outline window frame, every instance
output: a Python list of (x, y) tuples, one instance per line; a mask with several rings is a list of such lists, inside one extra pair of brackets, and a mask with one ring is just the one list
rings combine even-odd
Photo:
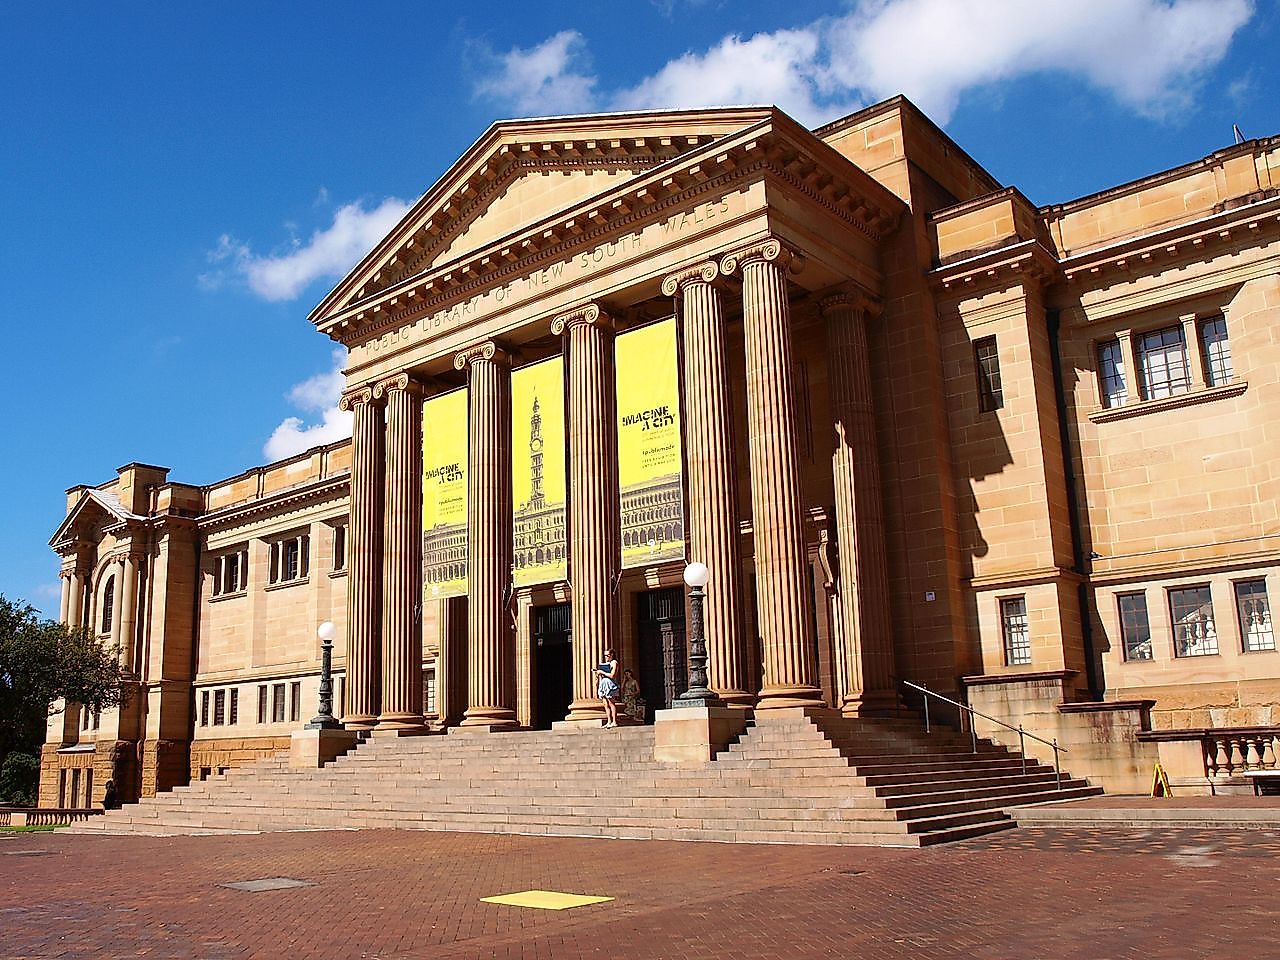
[[(1148, 663), (1154, 661), (1154, 643), (1151, 631), (1150, 613), (1145, 590), (1120, 592), (1115, 595), (1117, 614), (1120, 626), (1122, 658), (1124, 662), (1133, 662)], [(1145, 639), (1135, 643), (1131, 642), (1129, 629), (1131, 624), (1128, 618), (1130, 612), (1125, 609), (1125, 600), (1137, 600), (1141, 601), (1142, 629), (1146, 634)], [(1143, 645), (1146, 647), (1146, 656), (1134, 656), (1132, 650)]]
[[(1095, 346), (1099, 392), (1099, 396), (1104, 409), (1116, 409), (1129, 403), (1129, 377), (1126, 370), (1127, 366), (1123, 344), (1120, 335), (1108, 340), (1098, 341)], [(1107, 367), (1110, 363), (1112, 368), (1109, 373)]]
[[(1208, 656), (1219, 656), (1221, 651), (1216, 624), (1216, 613), (1213, 608), (1213, 601), (1211, 583), (1195, 583), (1166, 587), (1166, 597), (1174, 655), (1175, 659), (1189, 659)], [(1182, 596), (1193, 592), (1203, 592), (1204, 600), (1193, 605), (1184, 606), (1183, 610), (1189, 613), (1207, 608), (1210, 616), (1201, 624), (1207, 623), (1208, 631), (1204, 637), (1198, 638), (1193, 642), (1202, 643), (1206, 640), (1211, 641), (1204, 646), (1213, 648), (1190, 652), (1190, 642), (1179, 641), (1178, 628), (1186, 623), (1180, 618), (1178, 609), (1175, 605), (1175, 594)]]
[[(999, 362), (997, 336), (993, 335), (973, 341), (973, 352), (980, 412), (987, 413), (1002, 409), (1004, 405), (1003, 384)], [(986, 348), (990, 348), (990, 353), (983, 355)]]
[[(1026, 594), (999, 598), (998, 610), (1000, 619), (1002, 647), (1005, 666), (1029, 666), (1033, 663), (1029, 618), (1029, 610), (1026, 600)], [(1020, 617), (1022, 621), (1020, 625), (1021, 633), (1020, 638), (1015, 632), (1020, 628), (1016, 621)], [(1014, 612), (1015, 605), (1020, 605), (1021, 613)]]
[[(1236, 621), (1240, 636), (1240, 652), (1247, 654), (1276, 652), (1277, 648), (1274, 627), (1274, 619), (1270, 610), (1266, 578), (1261, 576), (1232, 581), (1232, 593), (1236, 616)], [(1270, 642), (1270, 646), (1250, 646), (1249, 641), (1250, 632), (1246, 626), (1242, 604), (1241, 587), (1261, 586), (1261, 599), (1265, 607), (1265, 614)]]
[[(1210, 388), (1224, 386), (1236, 381), (1229, 332), (1227, 327), (1225, 314), (1219, 313), (1214, 315), (1196, 320), (1195, 327), (1206, 387)], [(1208, 336), (1211, 330), (1221, 331), (1220, 338), (1210, 341)]]
[[(1164, 399), (1192, 392), (1195, 386), (1192, 382), (1192, 372), (1187, 350), (1185, 330), (1180, 321), (1172, 324), (1135, 334), (1133, 346), (1135, 361), (1138, 367), (1138, 381), (1141, 400), (1147, 401)], [(1159, 384), (1153, 379), (1154, 368), (1148, 364), (1149, 358), (1162, 358), (1166, 376)], [(1180, 361), (1181, 379), (1176, 379), (1170, 372), (1172, 368), (1168, 358), (1175, 347)], [(1148, 349), (1148, 343), (1157, 337), (1161, 339), (1158, 348)], [(1166, 338), (1171, 335), (1175, 338), (1171, 341)]]

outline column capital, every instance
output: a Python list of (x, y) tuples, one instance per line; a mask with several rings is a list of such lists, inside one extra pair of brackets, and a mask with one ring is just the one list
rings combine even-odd
[(507, 366), (511, 364), (511, 353), (495, 341), (487, 340), (459, 351), (454, 358), (454, 368), (460, 371), (466, 369), (473, 363), (480, 360), (484, 360)]
[(382, 399), (392, 391), (401, 391), (414, 396), (422, 396), (425, 390), (424, 384), (406, 372), (402, 372), (393, 376), (386, 378), (375, 383), (372, 389), (374, 399)]
[(594, 302), (585, 304), (566, 313), (558, 315), (553, 319), (551, 330), (553, 334), (558, 336), (564, 334), (567, 330), (579, 325), (591, 325), (610, 330), (614, 327), (612, 318), (604, 312), (599, 304)]
[(798, 273), (803, 265), (803, 258), (775, 237), (767, 238), (728, 254), (720, 260), (719, 268), (722, 274), (729, 276), (749, 265), (764, 263), (776, 263), (780, 268), (788, 269), (793, 273)]
[(344, 412), (352, 412), (357, 404), (371, 404), (375, 398), (373, 388), (369, 386), (364, 386), (343, 393), (339, 400), (339, 409)]
[(661, 285), (662, 292), (666, 296), (676, 296), (682, 293), (687, 285), (696, 282), (711, 283), (715, 281), (720, 274), (720, 269), (715, 261), (710, 260), (691, 265), (664, 278)]
[(837, 311), (845, 308), (859, 311), (870, 317), (878, 316), (884, 311), (882, 302), (857, 284), (852, 282), (825, 292), (817, 298), (818, 307), (824, 319)]

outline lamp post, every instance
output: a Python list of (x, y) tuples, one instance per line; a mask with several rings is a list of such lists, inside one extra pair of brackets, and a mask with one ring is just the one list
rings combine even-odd
[(325, 621), (318, 626), (317, 635), (322, 645), (322, 667), (319, 694), (319, 713), (305, 727), (305, 729), (341, 729), (341, 724), (333, 715), (332, 651), (333, 641), (337, 631), (335, 625), (330, 621)]
[(722, 702), (716, 693), (707, 687), (707, 657), (703, 623), (704, 588), (709, 578), (709, 571), (706, 565), (700, 562), (693, 562), (686, 566), (683, 579), (690, 589), (690, 626), (688, 648), (689, 674), (689, 688), (672, 702), (672, 706), (678, 708), (722, 706)]

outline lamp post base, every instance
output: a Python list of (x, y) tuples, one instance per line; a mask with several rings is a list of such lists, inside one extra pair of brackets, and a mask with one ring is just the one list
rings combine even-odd
[(688, 706), (657, 711), (655, 715), (654, 732), (655, 740), (654, 757), (658, 762), (695, 765), (709, 762), (746, 728), (747, 716), (746, 711), (723, 706), (697, 707)]

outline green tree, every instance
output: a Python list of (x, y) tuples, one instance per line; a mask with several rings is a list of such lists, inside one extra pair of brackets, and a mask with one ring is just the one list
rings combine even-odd
[[(123, 694), (117, 650), (100, 642), (83, 628), (73, 628), (39, 617), (33, 607), (0, 597), (0, 765), (13, 752), (36, 755), (43, 740), (48, 718), (63, 709), (58, 702), (79, 703), (94, 711), (120, 704)], [(13, 774), (2, 779), (8, 793), (19, 789), (8, 784), (17, 777), (18, 765), (10, 765)]]

